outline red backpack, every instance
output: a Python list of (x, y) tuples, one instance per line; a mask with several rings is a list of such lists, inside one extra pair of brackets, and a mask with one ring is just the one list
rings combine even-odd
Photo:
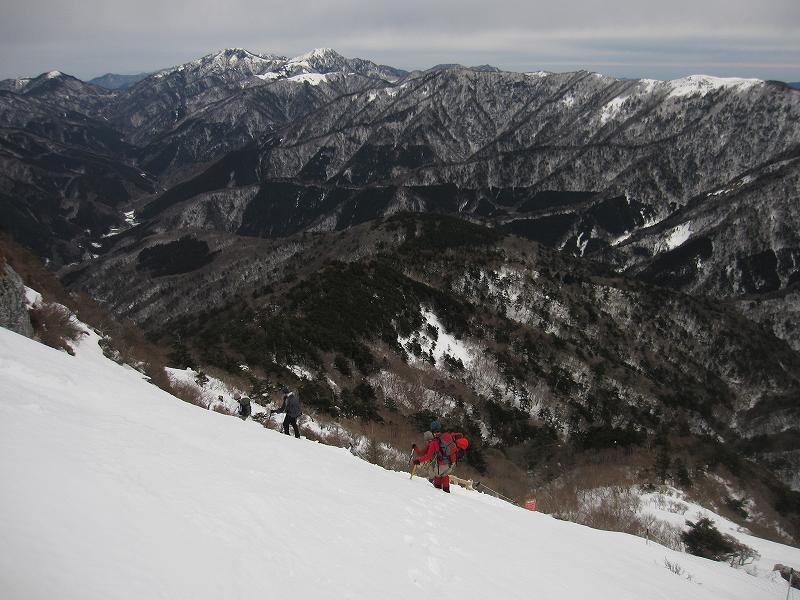
[(448, 462), (452, 465), (465, 458), (467, 449), (469, 444), (468, 439), (461, 433), (453, 432), (442, 433), (439, 438), (439, 448), (437, 460), (441, 463)]

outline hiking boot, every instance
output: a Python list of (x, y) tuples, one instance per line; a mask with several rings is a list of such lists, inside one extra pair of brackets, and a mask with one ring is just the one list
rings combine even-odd
[(450, 491), (449, 487), (445, 488), (443, 488), (445, 487), (441, 488), (443, 492), (450, 493)]

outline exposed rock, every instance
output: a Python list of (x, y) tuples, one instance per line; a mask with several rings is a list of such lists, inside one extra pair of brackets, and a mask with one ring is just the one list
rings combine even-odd
[(33, 338), (33, 328), (28, 313), (24, 285), (18, 274), (9, 266), (9, 265), (5, 264), (0, 267), (0, 326), (4, 327), (27, 337)]

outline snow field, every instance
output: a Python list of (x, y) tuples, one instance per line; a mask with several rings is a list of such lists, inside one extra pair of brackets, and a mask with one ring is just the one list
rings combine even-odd
[(680, 490), (671, 490), (671, 494), (651, 493), (642, 495), (643, 513), (652, 515), (661, 520), (686, 530), (686, 520), (694, 522), (703, 517), (709, 518), (723, 534), (727, 534), (757, 551), (760, 556), (750, 565), (744, 567), (744, 571), (756, 574), (760, 577), (778, 581), (780, 576), (772, 573), (772, 567), (777, 563), (792, 565), (800, 565), (800, 549), (756, 537), (737, 524), (709, 510), (686, 499)]
[[(459, 340), (451, 334), (447, 333), (444, 326), (439, 319), (428, 307), (422, 306), (420, 311), (425, 322), (419, 330), (407, 338), (400, 336), (397, 342), (404, 347), (415, 338), (424, 352), (432, 354), (438, 366), (444, 360), (445, 354), (461, 361), (467, 368), (473, 359), (471, 351), (463, 341)], [(430, 337), (426, 330), (427, 326), (436, 329), (437, 335), (435, 340)], [(412, 356), (411, 361), (419, 360)]]
[(703, 75), (691, 75), (684, 78), (669, 81), (664, 83), (670, 88), (669, 97), (684, 97), (696, 95), (704, 96), (708, 93), (721, 88), (735, 88), (739, 91), (746, 91), (756, 86), (764, 84), (763, 80), (755, 79), (733, 78), (726, 78)]
[[(145, 382), (139, 373), (104, 359), (92, 333), (79, 344), (74, 358), (6, 330), (0, 329), (0, 489), (0, 595), (5, 598), (231, 598), (460, 598), (637, 600), (642, 599), (768, 599), (785, 595), (785, 585), (667, 549), (631, 536), (594, 530), (521, 509), (488, 496), (456, 488), (449, 496), (434, 489), (427, 481), (376, 467), (352, 457), (347, 451), (288, 436), (187, 404)], [(679, 563), (692, 577), (692, 581), (665, 568), (665, 559)]]

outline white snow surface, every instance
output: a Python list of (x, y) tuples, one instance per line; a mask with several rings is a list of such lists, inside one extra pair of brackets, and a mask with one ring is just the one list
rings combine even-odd
[(297, 75), (287, 78), (287, 81), (298, 83), (308, 83), (313, 86), (319, 85), (321, 83), (327, 80), (327, 74), (311, 73)]
[(132, 211), (127, 211), (123, 213), (125, 222), (131, 227), (138, 225), (138, 221), (136, 220), (135, 211), (131, 210)]
[(683, 493), (675, 489), (671, 489), (666, 493), (650, 493), (642, 495), (643, 512), (654, 516), (658, 519), (687, 530), (686, 520), (695, 522), (700, 518), (705, 517), (710, 519), (721, 533), (729, 535), (757, 551), (760, 556), (754, 563), (745, 567), (745, 570), (755, 573), (760, 577), (777, 581), (778, 576), (772, 573), (772, 567), (777, 563), (795, 566), (800, 564), (800, 549), (756, 537), (736, 523), (686, 499)]
[[(466, 344), (451, 334), (447, 333), (444, 326), (436, 315), (429, 308), (422, 306), (421, 311), (425, 323), (419, 331), (407, 338), (401, 337), (397, 340), (403, 347), (413, 339), (416, 338), (424, 352), (432, 354), (439, 365), (446, 354), (461, 361), (467, 368), (472, 360), (471, 352)], [(437, 336), (435, 340), (430, 337), (426, 331), (427, 325), (437, 330)]]
[(368, 93), (367, 100), (368, 102), (372, 102), (376, 99), (382, 94), (392, 97), (396, 96), (399, 92), (401, 88), (406, 86), (402, 86), (398, 87), (392, 87), (382, 88), (377, 90), (373, 90)]
[(287, 365), (287, 369), (300, 379), (309, 380), (314, 380), (314, 374), (308, 369), (302, 366), (298, 365)]
[(324, 59), (329, 56), (337, 54), (332, 48), (316, 48), (308, 52), (293, 58), (288, 61), (289, 64), (308, 65), (309, 61), (316, 59)]
[(717, 89), (724, 88), (734, 88), (738, 91), (746, 91), (757, 85), (763, 84), (764, 80), (756, 79), (732, 78), (724, 78), (705, 75), (693, 75), (680, 79), (665, 82), (671, 90), (668, 97), (685, 97), (697, 95), (704, 96), (708, 93)]
[(25, 290), (26, 304), (28, 308), (31, 308), (38, 305), (41, 305), (42, 301), (42, 295), (37, 291), (25, 286)]
[(605, 124), (621, 113), (624, 103), (628, 100), (628, 96), (619, 96), (621, 97), (616, 97), (607, 103), (601, 108), (600, 117), (601, 124)]
[(688, 240), (691, 235), (691, 224), (688, 221), (673, 228), (664, 240), (662, 250), (670, 251), (680, 246)]
[[(217, 406), (222, 405), (233, 414), (237, 414), (240, 407), (239, 402), (233, 399), (235, 394), (244, 395), (241, 390), (230, 387), (220, 380), (212, 376), (206, 375), (208, 382), (202, 386), (196, 383), (197, 372), (190, 368), (184, 369), (167, 368), (166, 373), (173, 384), (177, 382), (189, 385), (196, 389), (201, 396), (207, 408), (212, 410)], [(262, 408), (255, 403), (251, 406), (253, 414), (257, 414), (257, 409)]]
[[(0, 328), (0, 555), (0, 597), (14, 599), (106, 599), (178, 598), (182, 599), (331, 598), (402, 600), (413, 598), (591, 600), (772, 600), (786, 596), (784, 582), (756, 577), (722, 564), (675, 552), (640, 538), (590, 529), (516, 507), (485, 495), (456, 488), (449, 496), (434, 489), (426, 480), (376, 467), (341, 450), (293, 437), (181, 402), (142, 379), (140, 374), (103, 358), (95, 334), (87, 334), (73, 357)], [(692, 579), (669, 572), (664, 560), (680, 564)]]

